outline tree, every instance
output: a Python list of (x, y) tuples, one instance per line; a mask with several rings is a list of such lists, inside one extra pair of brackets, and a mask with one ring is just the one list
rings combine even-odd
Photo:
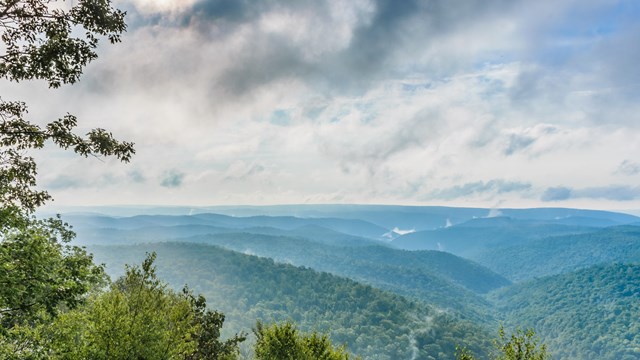
[(49, 343), (46, 347), (50, 349), (49, 358), (69, 359), (235, 359), (239, 352), (238, 345), (246, 338), (241, 334), (225, 341), (220, 340), (220, 331), (225, 318), (220, 314), (206, 310), (206, 301), (202, 296), (194, 297), (188, 289), (178, 292), (173, 291), (157, 278), (154, 262), (156, 256), (154, 252), (146, 257), (141, 266), (127, 267), (125, 275), (112, 284), (109, 291), (95, 295), (85, 305), (61, 315), (55, 321), (50, 329), (44, 331), (44, 337)]
[(242, 333), (224, 341), (220, 340), (222, 326), (225, 320), (224, 314), (206, 309), (206, 299), (201, 295), (196, 297), (186, 288), (182, 291), (191, 304), (192, 309), (194, 313), (194, 323), (198, 325), (197, 330), (192, 336), (196, 342), (196, 349), (185, 357), (186, 360), (225, 360), (237, 358), (239, 351), (239, 344), (246, 340), (246, 335)]
[[(38, 220), (33, 215), (34, 211), (52, 197), (47, 192), (36, 188), (37, 166), (29, 151), (43, 148), (48, 141), (64, 149), (70, 149), (83, 156), (114, 156), (127, 163), (135, 152), (132, 143), (118, 141), (108, 131), (99, 128), (91, 130), (83, 137), (72, 132), (77, 125), (77, 118), (69, 114), (43, 125), (32, 123), (27, 118), (27, 106), (23, 101), (0, 99), (0, 355), (12, 354), (20, 358), (39, 350), (33, 346), (39, 325), (50, 321), (62, 308), (73, 308), (82, 303), (88, 290), (105, 279), (102, 267), (94, 265), (91, 257), (84, 249), (70, 245), (73, 234), (68, 225), (58, 219)], [(87, 64), (97, 57), (95, 50), (102, 36), (112, 43), (120, 42), (120, 35), (126, 28), (123, 12), (112, 8), (110, 0), (79, 0), (72, 8), (59, 0), (0, 0), (0, 38), (2, 42), (0, 57), (0, 77), (9, 81), (44, 80), (53, 88), (76, 82)]]
[[(547, 352), (545, 344), (539, 345), (533, 329), (522, 330), (518, 328), (515, 332), (507, 336), (503, 327), (501, 325), (498, 332), (499, 338), (494, 341), (495, 352), (491, 357), (492, 360), (546, 360), (551, 359)], [(455, 356), (457, 360), (475, 360), (475, 357), (465, 348), (457, 348)]]
[(550, 359), (547, 353), (545, 344), (539, 345), (533, 329), (522, 330), (518, 328), (515, 332), (508, 336), (507, 336), (502, 325), (499, 329), (499, 339), (494, 343), (499, 355), (495, 356), (495, 360), (543, 360)]
[(347, 360), (351, 358), (343, 347), (334, 347), (328, 337), (314, 332), (310, 334), (300, 334), (291, 322), (285, 322), (281, 324), (273, 324), (269, 326), (265, 326), (262, 322), (258, 321), (254, 330), (256, 341), (254, 348), (255, 357), (259, 360)]
[(61, 307), (74, 308), (91, 288), (106, 281), (102, 267), (94, 265), (91, 257), (81, 248), (68, 245), (73, 235), (59, 218), (33, 221), (23, 226), (14, 228), (12, 232), (7, 234), (0, 244), (0, 329), (9, 329), (16, 325), (28, 323), (43, 317), (55, 316)]
[[(102, 35), (112, 43), (120, 42), (120, 35), (126, 28), (123, 11), (112, 9), (110, 0), (80, 0), (68, 10), (64, 10), (64, 2), (56, 0), (1, 0), (0, 5), (0, 37), (3, 43), (4, 53), (0, 54), (0, 77), (12, 81), (39, 79), (46, 81), (52, 89), (64, 84), (77, 82), (86, 64), (98, 57), (95, 50)], [(103, 129), (93, 129), (84, 137), (74, 134), (73, 130), (77, 125), (76, 117), (69, 114), (42, 127), (26, 120), (27, 108), (25, 102), (4, 100), (0, 96), (0, 213), (6, 217), (20, 211), (32, 212), (51, 197), (44, 191), (35, 190), (36, 163), (24, 152), (29, 149), (41, 149), (48, 140), (65, 149), (70, 149), (83, 156), (94, 155), (115, 156), (126, 163), (134, 153), (133, 143), (116, 141), (112, 134)], [(84, 37), (73, 37), (77, 33), (84, 33)], [(7, 226), (3, 220), (0, 228)]]

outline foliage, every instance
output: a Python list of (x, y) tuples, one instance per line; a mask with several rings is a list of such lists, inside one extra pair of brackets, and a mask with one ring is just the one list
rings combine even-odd
[(465, 347), (456, 346), (455, 356), (456, 360), (474, 360), (476, 359), (474, 355)]
[(189, 243), (158, 243), (145, 245), (96, 247), (90, 248), (98, 260), (107, 264), (107, 269), (119, 269), (125, 263), (137, 262), (148, 251), (155, 251), (159, 254), (158, 263), (159, 274), (176, 289), (186, 282), (196, 291), (201, 293), (227, 316), (228, 324), (225, 331), (239, 331), (252, 327), (256, 320), (271, 322), (291, 320), (296, 324), (302, 332), (317, 331), (328, 334), (335, 343), (346, 344), (348, 351), (369, 359), (405, 359), (413, 356), (417, 359), (452, 359), (456, 343), (462, 343), (477, 353), (482, 353), (490, 347), (490, 341), (484, 330), (451, 314), (403, 297), (349, 280), (310, 269), (275, 263), (273, 260), (246, 255), (212, 246)]
[[(85, 139), (71, 132), (77, 124), (76, 118), (69, 114), (58, 120), (52, 122), (43, 127), (28, 122), (25, 117), (27, 111), (25, 103), (0, 101), (0, 211), (6, 214), (30, 213), (50, 199), (50, 195), (45, 191), (35, 189), (37, 169), (35, 161), (31, 156), (26, 155), (25, 150), (42, 148), (47, 140), (51, 140), (57, 145), (65, 149), (71, 148), (77, 153), (83, 156), (93, 155), (114, 156), (125, 162), (129, 160), (134, 153), (133, 144), (126, 142), (117, 142), (110, 133), (103, 129), (95, 129), (90, 131)], [(5, 220), (0, 220), (0, 226), (4, 225)]]
[(477, 259), (479, 262), (513, 280), (520, 281), (567, 272), (600, 264), (610, 264), (615, 262), (630, 263), (640, 263), (640, 226), (632, 226), (628, 225), (607, 228), (583, 234), (549, 237), (525, 244), (494, 248)]
[(498, 355), (494, 356), (494, 360), (544, 360), (549, 359), (547, 353), (545, 344), (539, 345), (533, 329), (527, 329), (526, 331), (519, 328), (509, 336), (507, 336), (502, 325), (499, 330), (499, 340), (496, 341), (495, 345), (498, 350)]
[(511, 326), (518, 324), (529, 327), (535, 327), (546, 344), (552, 356), (563, 359), (601, 359), (606, 360), (637, 359), (640, 355), (640, 325), (637, 320), (640, 309), (640, 265), (613, 264), (606, 266), (596, 266), (569, 273), (542, 278), (501, 290), (491, 295), (493, 300), (506, 317), (505, 324)]
[[(524, 330), (517, 328), (516, 331), (508, 336), (501, 325), (498, 332), (500, 338), (494, 341), (495, 352), (491, 357), (492, 360), (546, 360), (550, 359), (547, 353), (545, 344), (539, 345), (533, 329)], [(475, 356), (466, 348), (456, 347), (456, 360), (476, 360)]]
[[(78, 80), (84, 66), (97, 57), (95, 50), (98, 44), (99, 36), (106, 36), (112, 44), (120, 40), (120, 34), (126, 29), (123, 12), (112, 8), (110, 0), (79, 0), (76, 5), (65, 12), (64, 2), (55, 0), (8, 0), (0, 2), (0, 23), (3, 29), (1, 38), (5, 52), (0, 55), (0, 76), (15, 81), (37, 79), (45, 79), (51, 87), (57, 87), (64, 83), (72, 83)], [(75, 33), (84, 34), (84, 37), (73, 37)]]
[(327, 335), (319, 334), (315, 331), (310, 334), (301, 334), (291, 322), (287, 322), (265, 326), (262, 322), (258, 321), (254, 330), (256, 341), (254, 348), (255, 360), (347, 360), (351, 358), (344, 347), (334, 347)]
[(82, 248), (70, 244), (73, 234), (65, 223), (58, 219), (37, 220), (29, 217), (13, 217), (10, 224), (0, 231), (0, 358), (6, 357), (10, 354), (23, 358), (35, 350), (32, 345), (37, 342), (37, 328), (49, 322), (62, 310), (75, 308), (83, 303), (88, 292), (95, 287), (103, 284), (106, 279), (103, 268), (93, 263), (93, 257)]
[(45, 333), (50, 342), (48, 346), (52, 351), (51, 358), (80, 359), (123, 359), (127, 358), (144, 359), (234, 359), (238, 352), (238, 343), (244, 340), (244, 336), (237, 336), (226, 341), (220, 341), (220, 329), (225, 318), (219, 314), (205, 310), (206, 302), (203, 297), (195, 297), (187, 290), (176, 292), (170, 289), (157, 278), (154, 265), (155, 254), (151, 254), (143, 262), (141, 267), (127, 267), (125, 275), (112, 284), (109, 291), (95, 296), (84, 306), (60, 315)]
[[(506, 279), (480, 265), (454, 255), (438, 251), (405, 251), (382, 246), (339, 246), (307, 240), (315, 235), (316, 227), (305, 227), (307, 234), (301, 234), (296, 237), (270, 235), (251, 232), (268, 231), (264, 228), (232, 229), (214, 226), (214, 214), (203, 214), (197, 217), (163, 216), (149, 216), (124, 218), (90, 217), (75, 217), (76, 227), (80, 227), (78, 239), (86, 244), (98, 242), (103, 244), (157, 242), (172, 239), (176, 241), (214, 244), (233, 250), (271, 258), (278, 262), (307, 267), (345, 277), (405, 296), (409, 296), (480, 322), (488, 322), (493, 318), (492, 305), (480, 295), (509, 283)], [(161, 222), (168, 225), (151, 227), (147, 225)], [(210, 226), (203, 222), (211, 218)], [(108, 228), (97, 228), (97, 226), (111, 226)], [(278, 229), (269, 228), (272, 232)], [(180, 225), (167, 226), (176, 223)]]
[(83, 301), (83, 297), (91, 288), (105, 280), (103, 268), (92, 263), (92, 255), (88, 255), (84, 249), (68, 244), (74, 235), (60, 219), (35, 220), (28, 219), (18, 227), (14, 227), (9, 231), (4, 232), (4, 238), (0, 244), (0, 307), (0, 320), (1, 328), (6, 329), (18, 324), (24, 324), (35, 320), (40, 312), (53, 317), (61, 307), (73, 308)]
[[(58, 87), (64, 83), (73, 83), (78, 80), (84, 67), (97, 57), (95, 50), (101, 36), (106, 36), (112, 44), (120, 40), (120, 35), (126, 28), (123, 11), (112, 9), (110, 0), (80, 0), (68, 10), (64, 10), (64, 2), (53, 0), (11, 0), (0, 2), (0, 30), (4, 53), (0, 54), (0, 77), (15, 81), (38, 79), (46, 80), (50, 87)], [(132, 143), (116, 141), (111, 134), (103, 129), (93, 129), (84, 138), (71, 132), (77, 124), (77, 119), (69, 114), (42, 127), (25, 119), (27, 108), (25, 102), (0, 100), (0, 189), (1, 211), (20, 210), (31, 212), (50, 198), (45, 191), (34, 190), (35, 185), (36, 165), (33, 158), (24, 154), (25, 149), (41, 149), (48, 139), (64, 149), (72, 148), (75, 152), (84, 156), (93, 155), (115, 156), (124, 161), (128, 161), (134, 152)], [(74, 37), (74, 34), (84, 34), (84, 37)]]
[[(27, 121), (27, 105), (23, 102), (0, 99), (0, 356), (23, 358), (41, 355), (45, 350), (37, 345), (41, 342), (41, 329), (55, 318), (61, 310), (75, 308), (81, 304), (89, 291), (104, 280), (103, 268), (93, 264), (92, 257), (82, 248), (70, 245), (74, 233), (59, 219), (37, 220), (32, 214), (51, 197), (47, 192), (36, 188), (36, 161), (27, 153), (33, 149), (42, 149), (48, 140), (64, 149), (70, 149), (83, 156), (114, 156), (126, 163), (134, 153), (133, 143), (116, 141), (105, 129), (91, 129), (84, 138), (72, 132), (78, 121), (73, 115), (68, 114), (43, 126)], [(118, 42), (125, 28), (123, 12), (113, 9), (109, 0), (80, 0), (66, 11), (63, 1), (49, 0), (0, 0), (0, 38), (2, 42), (0, 57), (0, 78), (16, 81), (40, 79), (46, 81), (52, 88), (77, 81), (84, 67), (97, 57), (95, 51), (100, 37), (106, 37), (112, 43)]]
[(222, 312), (206, 310), (206, 299), (201, 295), (195, 297), (185, 288), (183, 293), (188, 299), (194, 312), (194, 320), (198, 327), (197, 331), (193, 334), (197, 345), (195, 350), (184, 358), (190, 360), (196, 360), (217, 359), (221, 360), (230, 359), (236, 359), (240, 343), (246, 340), (245, 334), (236, 334), (231, 338), (224, 341), (220, 340), (222, 327), (225, 320), (225, 316)]

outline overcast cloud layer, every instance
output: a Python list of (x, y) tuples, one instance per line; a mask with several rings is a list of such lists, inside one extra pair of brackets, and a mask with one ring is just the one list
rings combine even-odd
[(110, 129), (117, 137), (136, 142), (137, 155), (130, 165), (81, 158), (56, 150), (40, 154), (40, 185), (50, 189), (59, 204), (179, 204), (188, 205), (302, 203), (377, 203), (500, 206), (567, 206), (627, 209), (640, 208), (640, 24), (639, 1), (571, 0), (540, 1), (468, 0), (395, 1), (391, 0), (276, 1), (224, 0), (120, 0), (117, 4), (128, 11), (129, 30), (120, 45), (100, 47), (100, 58), (87, 68), (80, 84), (50, 91), (42, 84), (2, 84), (2, 93), (28, 101), (33, 118), (46, 120), (69, 112), (78, 115), (84, 128), (98, 126)]

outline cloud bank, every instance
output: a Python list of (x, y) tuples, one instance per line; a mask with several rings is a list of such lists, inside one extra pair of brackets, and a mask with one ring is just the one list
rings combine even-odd
[(136, 144), (137, 154), (131, 165), (72, 158), (54, 150), (42, 156), (41, 181), (61, 203), (179, 203), (183, 204), (345, 202), (471, 205), (491, 206), (502, 202), (515, 206), (535, 206), (553, 200), (555, 204), (603, 207), (640, 206), (636, 185), (640, 178), (639, 149), (640, 26), (636, 25), (640, 7), (636, 1), (454, 1), (328, 0), (322, 1), (178, 0), (120, 0), (117, 4), (128, 11), (129, 30), (122, 44), (100, 47), (100, 58), (89, 66), (79, 84), (52, 92), (40, 84), (2, 84), (2, 92), (30, 102), (33, 118), (48, 119), (69, 112), (79, 116), (84, 129), (99, 125)]

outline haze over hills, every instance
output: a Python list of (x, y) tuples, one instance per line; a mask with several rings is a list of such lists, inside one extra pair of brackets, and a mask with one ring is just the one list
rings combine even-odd
[[(588, 297), (601, 299), (604, 304), (618, 304), (610, 287), (600, 286), (595, 273), (586, 277), (579, 274), (590, 266), (636, 266), (640, 261), (640, 227), (632, 225), (640, 219), (631, 215), (602, 211), (566, 209), (487, 209), (424, 207), (310, 205), (265, 207), (261, 216), (259, 207), (224, 207), (227, 214), (201, 213), (170, 215), (109, 216), (83, 213), (69, 216), (78, 233), (77, 241), (89, 247), (114, 275), (125, 262), (138, 261), (145, 251), (159, 251), (158, 269), (176, 288), (186, 283), (211, 297), (232, 318), (231, 330), (248, 329), (257, 318), (273, 320), (291, 318), (306, 328), (328, 329), (333, 337), (367, 358), (415, 359), (452, 359), (451, 345), (467, 338), (481, 358), (491, 349), (486, 340), (502, 321), (510, 327), (535, 325), (550, 333), (540, 335), (545, 339), (558, 334), (556, 326), (551, 330), (533, 317), (541, 306), (545, 306), (544, 324), (562, 323), (562, 333), (549, 342), (550, 349), (559, 359), (598, 358), (614, 359), (617, 355), (640, 356), (640, 349), (630, 348), (636, 333), (624, 333), (628, 340), (597, 348), (570, 335), (571, 329), (585, 325), (564, 315), (563, 304), (570, 304), (578, 293), (557, 291), (553, 297), (543, 298), (535, 294), (556, 286), (557, 279), (578, 279), (586, 290), (590, 278), (595, 280)], [(340, 304), (344, 296), (354, 303), (373, 301), (372, 297), (381, 296), (399, 307), (395, 313), (388, 311), (390, 305), (374, 308), (361, 303), (363, 313), (354, 320)], [(597, 335), (606, 338), (617, 337), (623, 324), (634, 330), (629, 317), (611, 328), (597, 327)], [(364, 300), (343, 285), (333, 287), (334, 282), (377, 289)], [(309, 297), (322, 290), (321, 311), (299, 297), (298, 290)], [(616, 276), (615, 281), (624, 289), (626, 281), (637, 281), (634, 277)], [(325, 288), (307, 288), (306, 281), (320, 281)], [(413, 331), (424, 328), (425, 322), (431, 325), (431, 331)], [(289, 275), (265, 276), (283, 271)], [(444, 219), (447, 224), (430, 228)], [(534, 307), (527, 297), (538, 299)], [(228, 259), (234, 259), (244, 265), (233, 264)], [(520, 315), (528, 321), (518, 324)]]
[[(373, 241), (349, 236), (332, 238), (327, 241), (316, 240), (327, 234), (326, 228), (304, 227), (305, 235), (295, 233), (296, 237), (249, 232), (257, 228), (249, 228), (247, 232), (222, 231), (218, 228), (212, 228), (214, 232), (202, 235), (188, 236), (194, 229), (197, 233), (211, 228), (195, 224), (192, 229), (184, 225), (126, 230), (103, 229), (83, 230), (77, 238), (84, 244), (134, 244), (169, 241), (217, 245), (247, 254), (271, 258), (279, 262), (308, 267), (346, 277), (434, 304), (443, 309), (454, 309), (464, 316), (487, 320), (491, 318), (489, 304), (479, 295), (510, 283), (505, 278), (467, 260), (446, 253), (430, 251), (411, 252), (384, 247)], [(273, 227), (267, 229), (277, 232)]]
[(300, 218), (327, 218), (358, 219), (376, 224), (387, 229), (400, 228), (400, 229), (429, 230), (462, 223), (473, 219), (503, 216), (516, 219), (553, 221), (566, 224), (577, 225), (571, 222), (579, 222), (585, 225), (604, 226), (629, 224), (635, 222), (640, 222), (640, 217), (624, 213), (606, 211), (563, 208), (499, 209), (481, 208), (469, 208), (434, 206), (363, 205), (336, 204), (334, 205), (294, 205), (248, 206), (170, 207), (133, 206), (89, 207), (64, 207), (62, 212), (71, 215), (83, 215), (90, 216), (103, 215), (119, 217), (130, 217), (138, 215), (169, 215), (218, 214), (234, 217), (247, 217), (258, 216), (281, 217), (288, 216)]
[(274, 228), (282, 230), (295, 230), (307, 226), (317, 226), (345, 234), (373, 239), (381, 239), (389, 230), (377, 225), (362, 220), (354, 219), (328, 218), (301, 218), (289, 216), (263, 216), (237, 217), (206, 213), (202, 214), (170, 216), (166, 215), (140, 215), (129, 217), (112, 217), (97, 215), (71, 215), (67, 217), (78, 228), (110, 228), (127, 230), (155, 226), (203, 225), (221, 228), (232, 229), (261, 228)]
[(616, 226), (597, 230), (593, 232), (575, 235), (552, 236), (527, 244), (505, 244), (501, 246), (486, 250), (473, 258), (491, 269), (498, 270), (505, 276), (515, 281), (525, 280), (537, 277), (562, 273), (595, 265), (616, 263), (635, 264), (640, 264), (640, 226)]
[(328, 332), (336, 343), (346, 343), (349, 349), (367, 359), (429, 359), (431, 355), (441, 359), (451, 358), (457, 344), (463, 344), (481, 355), (487, 347), (488, 334), (479, 327), (420, 303), (349, 280), (307, 269), (284, 264), (277, 264), (270, 260), (202, 244), (172, 243), (158, 243), (149, 245), (90, 247), (97, 261), (106, 263), (109, 271), (114, 277), (121, 274), (125, 264), (138, 263), (144, 258), (145, 252), (154, 251), (158, 254), (157, 265), (159, 275), (177, 289), (187, 284), (196, 291), (206, 296), (209, 306), (224, 311), (228, 320), (227, 332), (248, 331), (258, 319), (269, 322), (289, 319), (295, 321), (302, 329)]
[(450, 252), (462, 256), (473, 258), (485, 250), (498, 246), (511, 245), (556, 235), (576, 234), (592, 232), (596, 227), (579, 226), (559, 224), (551, 221), (521, 220), (505, 217), (496, 217), (492, 218), (485, 218), (473, 219), (463, 223), (444, 228), (416, 232), (403, 235), (393, 240), (392, 245), (409, 250), (437, 250)]

